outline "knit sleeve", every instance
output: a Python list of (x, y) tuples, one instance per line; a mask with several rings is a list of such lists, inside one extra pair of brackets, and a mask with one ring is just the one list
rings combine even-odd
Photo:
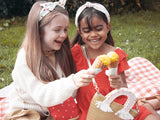
[(20, 58), (25, 56), (23, 55), (19, 55), (17, 59), (17, 61), (14, 68), (12, 72), (12, 77), (15, 84), (19, 91), (21, 90), (25, 92), (29, 96), (37, 103), (43, 106), (47, 107), (56, 105), (61, 103), (67, 99), (78, 89), (74, 83), (74, 82), (72, 79), (72, 75), (71, 75), (66, 78), (62, 78), (58, 80), (53, 81), (46, 84), (42, 83), (41, 81), (36, 78), (29, 68), (25, 62), (21, 62), (24, 64), (18, 64), (18, 61), (21, 60), (25, 60), (24, 58)]

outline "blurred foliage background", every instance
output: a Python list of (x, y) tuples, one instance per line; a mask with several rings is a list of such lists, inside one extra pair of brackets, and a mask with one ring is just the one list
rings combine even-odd
[[(110, 14), (120, 14), (125, 13), (129, 11), (135, 12), (141, 10), (141, 9), (146, 10), (160, 10), (160, 0), (86, 0), (89, 1), (94, 2), (98, 2), (104, 5), (108, 10)], [(24, 16), (28, 15), (28, 13), (31, 7), (34, 3), (35, 2), (39, 0), (0, 0), (0, 18), (11, 18), (14, 16)], [(87, 1), (85, 0), (67, 0), (66, 7), (69, 12), (70, 17), (74, 17), (76, 11), (78, 7), (85, 3)], [(47, 1), (57, 1), (55, 0), (44, 0)]]

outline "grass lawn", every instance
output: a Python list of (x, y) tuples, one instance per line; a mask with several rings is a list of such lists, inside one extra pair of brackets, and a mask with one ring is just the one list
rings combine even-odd
[[(151, 61), (156, 67), (160, 69), (160, 19), (160, 15), (158, 12), (150, 11), (141, 11), (137, 13), (127, 13), (123, 15), (112, 15), (111, 18), (111, 32), (113, 37), (115, 41), (115, 47), (119, 47), (125, 51), (128, 55), (128, 60), (134, 57), (143, 57)], [(14, 64), (16, 57), (17, 52), (22, 42), (24, 37), (25, 29), (26, 17), (22, 18), (16, 17), (14, 19), (8, 20), (1, 19), (0, 22), (0, 88), (1, 88), (7, 85), (12, 81), (11, 74)], [(70, 28), (68, 32), (70, 39), (75, 34), (76, 30), (76, 28), (74, 24), (74, 19), (72, 18), (70, 19), (71, 23)]]

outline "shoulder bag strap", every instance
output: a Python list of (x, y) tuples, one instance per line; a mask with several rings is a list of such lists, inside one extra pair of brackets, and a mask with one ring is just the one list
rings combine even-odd
[[(84, 44), (82, 47), (81, 45), (81, 49), (83, 53), (83, 54), (87, 60), (89, 67), (90, 68), (91, 68), (91, 64), (89, 59), (88, 58), (85, 48)], [(98, 87), (96, 82), (95, 79), (96, 78), (92, 78), (93, 85), (94, 85), (96, 90), (98, 91)]]

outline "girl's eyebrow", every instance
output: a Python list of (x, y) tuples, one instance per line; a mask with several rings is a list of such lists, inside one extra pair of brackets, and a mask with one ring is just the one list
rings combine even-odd
[[(62, 28), (64, 26), (58, 25), (57, 26), (53, 26), (53, 28)], [(70, 25), (66, 25), (65, 28), (68, 28), (69, 26)]]
[[(103, 27), (103, 25), (98, 25), (94, 27), (92, 26), (91, 28)], [(83, 27), (82, 30), (89, 29), (88, 27)]]
[(82, 30), (86, 29), (90, 29), (87, 27), (83, 27)]
[(96, 27), (102, 27), (104, 25), (99, 24), (101, 25), (97, 25)]
[[(103, 27), (103, 25), (101, 24), (97, 25), (95, 27)], [(81, 29), (88, 29), (88, 27), (84, 27)], [(94, 26), (90, 26), (93, 28)]]

